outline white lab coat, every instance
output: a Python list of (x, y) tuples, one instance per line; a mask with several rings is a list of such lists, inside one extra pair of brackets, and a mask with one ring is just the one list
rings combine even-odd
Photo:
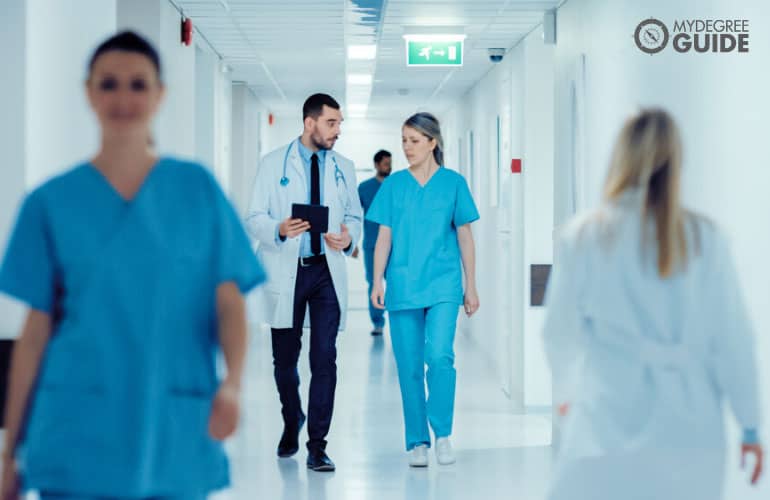
[(596, 212), (568, 225), (560, 238), (548, 292), (544, 339), (554, 385), (554, 404), (571, 402), (570, 413), (561, 421), (562, 437), (550, 498), (576, 500), (627, 499), (721, 499), (725, 450), (723, 401), (727, 401), (742, 428), (757, 428), (760, 421), (753, 334), (726, 239), (709, 221), (692, 215), (688, 223), (688, 244), (693, 255), (685, 272), (663, 281), (657, 275), (655, 243), (645, 251), (641, 250), (642, 193), (631, 189), (617, 203), (607, 204)]
[[(277, 228), (281, 222), (291, 216), (291, 203), (307, 203), (308, 183), (296, 140), (290, 144), (268, 154), (263, 158), (256, 175), (250, 207), (245, 222), (248, 233), (258, 241), (258, 254), (267, 272), (268, 281), (261, 296), (263, 309), (272, 328), (292, 328), (295, 284), (301, 237), (289, 238), (282, 242), (276, 243)], [(362, 232), (363, 213), (358, 194), (354, 167), (352, 162), (336, 152), (328, 151), (326, 155), (324, 176), (323, 201), (329, 208), (329, 232), (340, 233), (342, 222), (346, 225), (352, 239), (351, 249), (355, 248)], [(345, 328), (348, 299), (348, 287), (345, 257), (342, 252), (333, 250), (326, 245), (325, 253), (341, 312), (340, 331)], [(283, 175), (283, 162), (288, 147), (290, 148), (286, 166), (286, 175), (290, 181), (283, 187), (280, 182)], [(344, 178), (337, 174), (332, 154), (335, 158)], [(309, 326), (309, 315), (305, 314), (305, 327)]]

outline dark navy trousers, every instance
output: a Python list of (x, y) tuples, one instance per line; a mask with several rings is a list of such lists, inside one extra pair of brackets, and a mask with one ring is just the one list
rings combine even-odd
[(307, 446), (309, 450), (324, 449), (332, 418), (337, 377), (336, 355), (336, 341), (341, 315), (338, 301), (326, 259), (321, 262), (305, 267), (298, 264), (295, 290), (293, 327), (285, 329), (272, 329), (272, 343), (274, 366), (274, 374), (282, 406), (282, 413), (285, 425), (290, 429), (297, 426), (302, 414), (302, 406), (299, 392), (300, 380), (297, 366), (302, 344), (303, 325), (307, 307), (310, 315), (310, 348), (309, 352), (311, 375), (307, 421), (309, 439)]

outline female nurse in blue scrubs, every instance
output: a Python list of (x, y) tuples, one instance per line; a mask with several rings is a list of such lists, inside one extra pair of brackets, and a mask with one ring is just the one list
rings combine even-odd
[[(398, 368), (405, 422), (406, 446), (411, 467), (428, 466), (427, 450), (431, 444), (429, 425), (433, 430), (436, 440), (436, 455), (439, 465), (452, 464), (455, 460), (449, 439), (452, 429), (456, 377), (453, 348), (458, 310), (461, 305), (469, 317), (479, 308), (475, 276), (475, 249), (470, 225), (479, 215), (465, 180), (460, 174), (443, 167), (442, 139), (438, 120), (429, 113), (419, 113), (406, 120), (402, 130), (402, 145), (410, 167), (385, 179), (366, 216), (367, 220), (381, 224), (375, 249), (374, 282), (371, 299), (376, 307), (388, 309), (391, 323), (391, 337)], [(427, 364), (428, 399), (425, 393), (425, 364)], [(465, 294), (463, 290), (461, 263), (465, 273)], [(386, 294), (383, 285), (384, 273), (388, 284)]]
[[(140, 498), (197, 499), (229, 484), (228, 464), (220, 441), (235, 432), (239, 414), (239, 389), (247, 336), (243, 294), (265, 278), (237, 216), (212, 176), (200, 165), (168, 157), (157, 158), (149, 148), (151, 121), (163, 96), (159, 58), (153, 47), (139, 36), (126, 31), (104, 42), (95, 52), (88, 68), (87, 95), (101, 127), (101, 148), (93, 159), (64, 172), (30, 193), (23, 203), (0, 270), (0, 290), (27, 304), (30, 309), (13, 354), (7, 404), (2, 490), (3, 498), (18, 498), (20, 488), (40, 491), (42, 499)], [(220, 347), (227, 367), (220, 381), (214, 365)]]

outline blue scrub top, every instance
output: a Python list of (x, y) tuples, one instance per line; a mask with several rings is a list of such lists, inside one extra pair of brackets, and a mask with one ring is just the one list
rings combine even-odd
[(237, 215), (212, 176), (200, 165), (163, 157), (151, 170), (134, 199), (126, 202), (93, 165), (83, 164), (53, 179), (29, 194), (23, 203), (0, 272), (0, 290), (36, 309), (51, 313), (55, 320), (31, 403), (24, 442), (21, 448), (26, 488), (109, 497), (142, 497), (202, 493), (228, 485), (228, 464), (221, 445), (208, 437), (207, 426), (211, 403), (219, 384), (214, 366), (218, 345), (215, 292), (218, 285), (232, 280), (244, 293), (266, 279)]
[(425, 308), (443, 302), (463, 304), (461, 259), (456, 228), (479, 219), (479, 215), (465, 179), (457, 172), (441, 167), (423, 188), (408, 170), (399, 171), (385, 179), (365, 219), (392, 228), (392, 247), (386, 271), (387, 284), (385, 301), (387, 309), (392, 311)]
[[(370, 179), (361, 183), (358, 188), (359, 196), (363, 210), (366, 216), (372, 203), (382, 184), (376, 177)], [(367, 219), (364, 222), (363, 250), (373, 250), (375, 247), (379, 229), (379, 225)]]

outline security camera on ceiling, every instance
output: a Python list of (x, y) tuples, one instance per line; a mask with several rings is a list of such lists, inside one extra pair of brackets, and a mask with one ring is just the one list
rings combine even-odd
[(494, 63), (498, 63), (502, 61), (506, 52), (505, 48), (487, 48), (490, 61)]

